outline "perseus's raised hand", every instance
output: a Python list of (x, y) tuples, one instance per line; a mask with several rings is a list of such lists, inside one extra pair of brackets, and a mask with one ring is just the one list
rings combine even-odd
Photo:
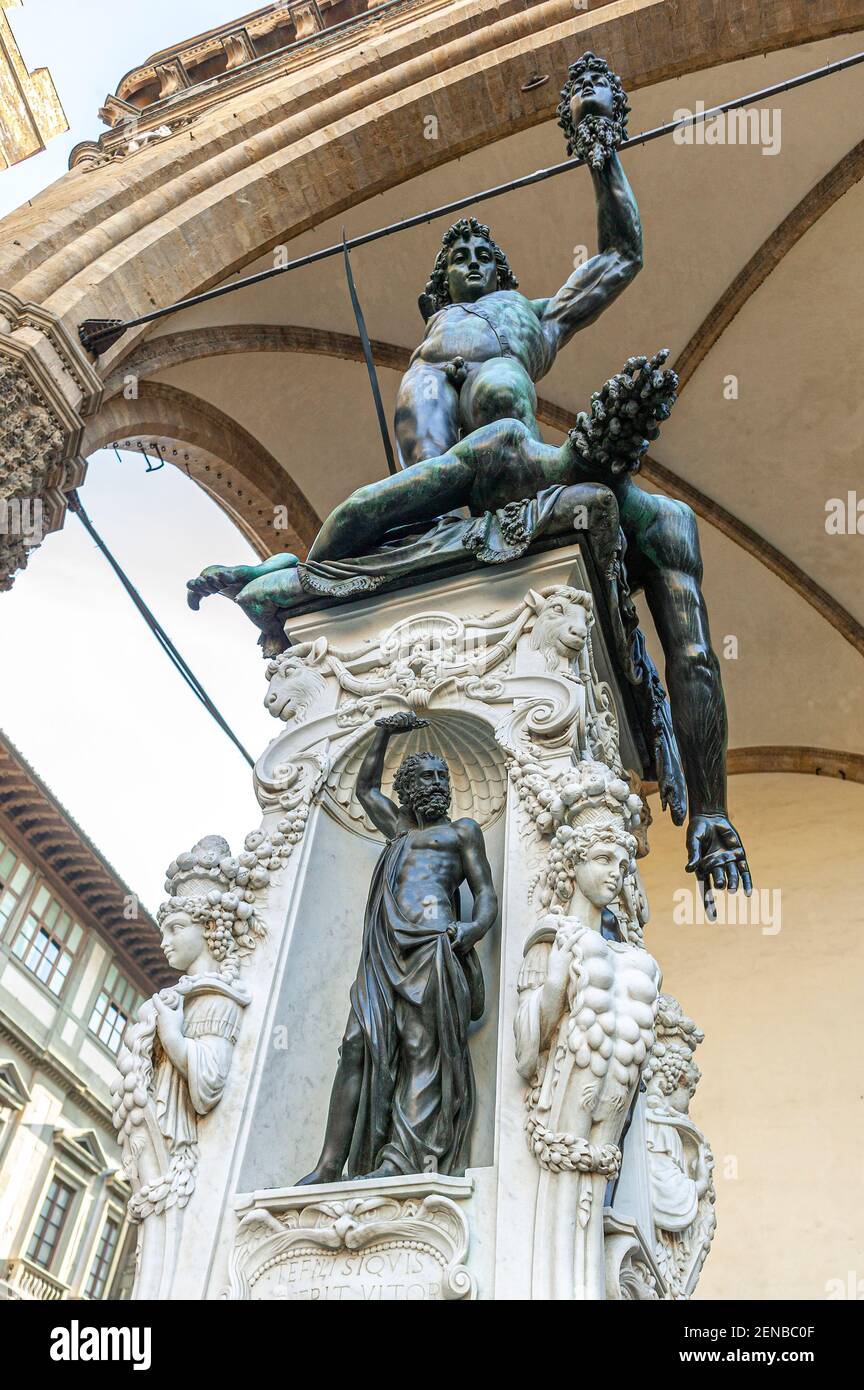
[(392, 715), (384, 717), (375, 721), (376, 727), (383, 730), (389, 734), (396, 734), (407, 733), (429, 726), (429, 721), (418, 717), (411, 711), (400, 711)]
[(752, 882), (744, 848), (739, 834), (724, 813), (693, 816), (687, 830), (688, 860), (687, 871), (695, 874), (699, 883), (709, 920), (716, 920), (713, 890), (737, 892), (740, 883), (747, 897), (752, 893)]

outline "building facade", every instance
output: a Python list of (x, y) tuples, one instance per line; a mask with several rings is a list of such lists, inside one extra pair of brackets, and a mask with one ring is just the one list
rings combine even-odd
[(160, 956), (157, 926), (10, 742), (0, 734), (0, 1299), (123, 1299), (131, 1290), (136, 1235), (125, 1217), (129, 1188), (122, 1171), (110, 1112), (109, 1089), (123, 1028), (142, 1000), (173, 978)]

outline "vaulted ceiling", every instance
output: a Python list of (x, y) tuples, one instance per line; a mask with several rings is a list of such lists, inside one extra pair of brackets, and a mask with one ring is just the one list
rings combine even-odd
[[(765, 750), (759, 766), (778, 767), (778, 744), (798, 748), (796, 769), (827, 770), (824, 750), (860, 755), (831, 766), (860, 781), (864, 740), (861, 718), (864, 603), (861, 596), (861, 536), (828, 532), (825, 505), (859, 486), (864, 413), (858, 388), (864, 284), (854, 264), (864, 222), (863, 69), (786, 94), (773, 109), (779, 153), (748, 145), (712, 146), (659, 141), (625, 156), (645, 226), (646, 268), (617, 304), (569, 346), (541, 386), (541, 418), (550, 439), (558, 439), (598, 386), (632, 354), (668, 346), (682, 382), (680, 399), (642, 474), (645, 485), (688, 500), (700, 516), (708, 600), (730, 706), (732, 748)], [(246, 518), (269, 517), (274, 499), (288, 503), (295, 533), (284, 538), (290, 549), (312, 539), (317, 521), (353, 488), (386, 472), (360, 348), (340, 263), (334, 259), (165, 319), (115, 368), (108, 380), (109, 403), (92, 442), (132, 438), (191, 453), (193, 476), (247, 487)], [(494, 200), (482, 209), (529, 296), (548, 294), (567, 278), (576, 246), (595, 244), (590, 179), (581, 171)], [(506, 138), (385, 193), (290, 241), (291, 258), (339, 239), (343, 222), (350, 236), (555, 161), (562, 155), (560, 131), (551, 122)], [(436, 222), (361, 249), (353, 259), (388, 411), (422, 326), (416, 305), (446, 223)], [(641, 90), (632, 97), (632, 131), (774, 82), (855, 51), (849, 39), (842, 38), (717, 67)], [(139, 400), (118, 406), (116, 394), (130, 370), (143, 378)], [(250, 272), (273, 264), (269, 255), (243, 268)], [(225, 445), (220, 469), (212, 429)]]

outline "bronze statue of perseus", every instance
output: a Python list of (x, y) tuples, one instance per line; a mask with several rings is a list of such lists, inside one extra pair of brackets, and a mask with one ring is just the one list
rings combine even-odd
[[(301, 1181), (308, 1185), (351, 1178), (430, 1172), (461, 1173), (467, 1166), (475, 1082), (468, 1047), (469, 1023), (482, 1015), (484, 1004), (482, 972), (474, 948), (497, 920), (498, 902), (479, 824), (469, 818), (449, 821), (450, 781), (446, 762), (431, 753), (414, 753), (404, 759), (393, 784), (402, 805), (398, 806), (380, 790), (386, 750), (390, 739), (428, 724), (408, 711), (377, 720), (376, 731), (358, 774), (357, 795), (361, 805), (387, 841), (374, 872), (366, 909), (360, 963), (350, 996), (350, 1011), (332, 1091), (323, 1150), (314, 1170)], [(466, 882), (474, 898), (471, 918), (460, 916), (460, 887)]]
[[(598, 250), (551, 296), (531, 300), (520, 292), (506, 255), (493, 239), (489, 228), (474, 218), (462, 219), (449, 228), (419, 306), (427, 325), (424, 339), (413, 355), (398, 394), (395, 427), (398, 449), (403, 467), (440, 456), (479, 427), (504, 418), (520, 420), (538, 440), (536, 383), (549, 372), (561, 348), (599, 317), (635, 277), (642, 265), (642, 229), (635, 199), (610, 136), (602, 157), (589, 162), (597, 206)], [(570, 69), (567, 108), (576, 130), (597, 122), (621, 139), (626, 131), (627, 100), (620, 82), (603, 61), (588, 54)]]
[[(221, 593), (235, 599), (262, 630), (265, 652), (285, 646), (283, 610), (296, 605), (298, 593), (320, 593), (324, 584), (336, 599), (377, 590), (395, 570), (397, 538), (424, 536), (430, 560), (455, 528), (442, 529), (441, 520), (465, 508), (472, 517), (505, 517), (508, 509), (535, 498), (541, 510), (553, 512), (569, 489), (594, 485), (617, 510), (626, 548), (621, 573), (632, 594), (643, 591), (664, 651), (671, 712), (686, 779), (687, 798), (661, 765), (656, 771), (662, 799), (679, 825), (689, 812), (687, 867), (705, 887), (711, 913), (711, 888), (750, 891), (750, 873), (741, 839), (729, 819), (726, 803), (727, 716), (719, 665), (711, 646), (696, 518), (687, 504), (639, 488), (633, 475), (674, 404), (677, 378), (663, 367), (666, 353), (633, 359), (596, 394), (561, 448), (543, 442), (537, 423), (535, 383), (550, 369), (560, 348), (601, 314), (631, 282), (642, 266), (642, 233), (637, 205), (616, 150), (626, 135), (627, 100), (619, 79), (598, 56), (588, 52), (571, 65), (558, 112), (571, 151), (585, 156), (594, 185), (598, 218), (598, 250), (549, 298), (530, 299), (521, 293), (507, 257), (486, 226), (468, 217), (448, 229), (420, 305), (428, 327), (399, 388), (395, 430), (403, 470), (358, 489), (328, 516), (302, 567), (294, 556), (278, 555), (254, 567), (213, 566), (188, 585), (193, 607), (208, 593)], [(473, 544), (473, 529), (466, 525), (465, 547)]]

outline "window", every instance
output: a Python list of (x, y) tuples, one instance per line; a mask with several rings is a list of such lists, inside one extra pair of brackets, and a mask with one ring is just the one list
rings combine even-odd
[(117, 1246), (120, 1228), (119, 1221), (113, 1218), (107, 1218), (87, 1282), (85, 1292), (87, 1298), (100, 1299), (104, 1293), (108, 1276)]
[(4, 930), (15, 910), (31, 878), (31, 870), (1, 838), (0, 841), (0, 933)]
[(142, 997), (122, 975), (113, 964), (108, 970), (89, 1022), (89, 1030), (114, 1054), (118, 1052), (123, 1033), (130, 1018), (142, 1001)]
[(48, 1271), (57, 1249), (75, 1194), (72, 1188), (55, 1177), (49, 1187), (27, 1251), (27, 1258)]
[(43, 884), (36, 893), (13, 944), (13, 954), (20, 958), (28, 969), (57, 996), (61, 994), (83, 934), (82, 929), (51, 895)]

